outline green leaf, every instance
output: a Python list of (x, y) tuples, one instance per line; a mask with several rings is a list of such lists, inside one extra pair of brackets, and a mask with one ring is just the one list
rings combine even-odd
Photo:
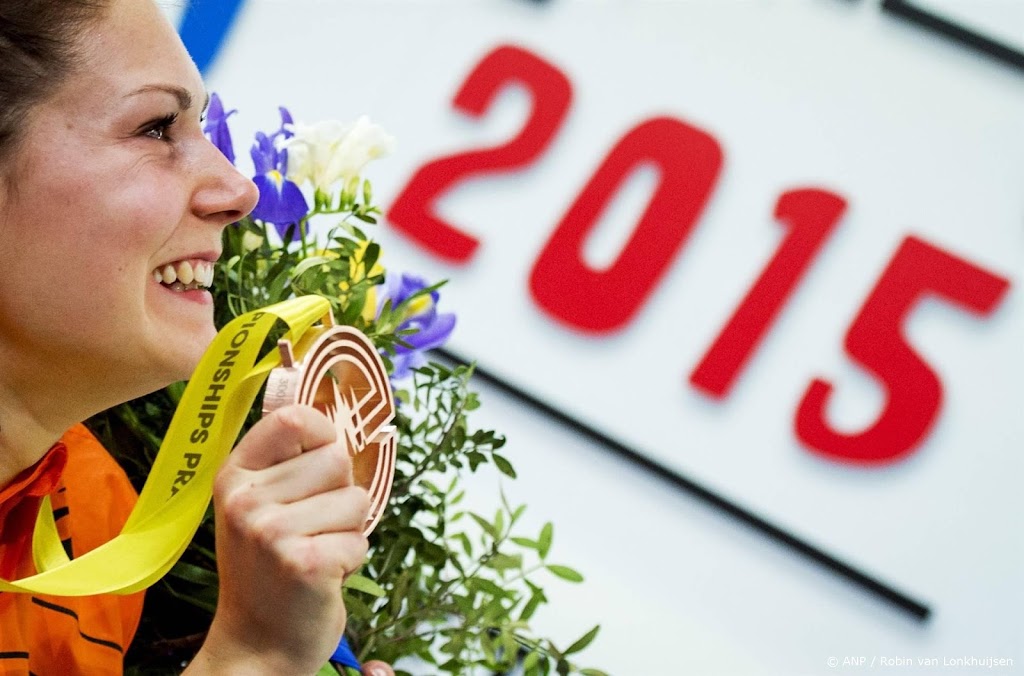
[(538, 550), (540, 558), (542, 559), (546, 558), (552, 544), (553, 532), (553, 525), (551, 522), (547, 522), (543, 527), (539, 536), (538, 541), (539, 545)]
[(184, 381), (180, 381), (167, 386), (165, 389), (172, 402), (176, 405), (178, 404), (184, 392), (187, 383)]
[(547, 570), (558, 577), (574, 583), (582, 582), (584, 579), (580, 573), (569, 567), (561, 565), (550, 564), (546, 566)]
[(582, 676), (608, 676), (607, 673), (598, 669), (590, 668), (586, 668), (579, 671)]
[(597, 635), (600, 629), (600, 625), (597, 625), (581, 637), (566, 649), (563, 654), (567, 655), (582, 651), (584, 649), (592, 642)]
[(495, 530), (494, 526), (485, 519), (474, 513), (470, 512), (469, 514), (473, 520), (493, 539), (497, 541), (500, 537), (499, 533)]
[(171, 576), (191, 582), (199, 585), (216, 587), (218, 583), (218, 577), (215, 572), (183, 561), (179, 561), (174, 566), (169, 573)]
[(491, 457), (500, 472), (513, 479), (517, 478), (517, 475), (512, 465), (507, 459), (495, 453)]
[(496, 570), (518, 569), (522, 567), (522, 557), (517, 555), (511, 555), (499, 553), (494, 555), (488, 560), (487, 565)]
[(443, 566), (447, 558), (447, 550), (439, 545), (429, 542), (421, 542), (418, 547), (420, 558), (429, 565), (438, 567)]
[(533, 594), (519, 615), (519, 621), (527, 621), (532, 618), (533, 615), (541, 603), (546, 602), (546, 598), (542, 592)]
[(212, 615), (216, 608), (218, 592), (217, 588), (213, 586), (204, 586), (199, 591), (194, 594), (183, 593), (176, 590), (173, 585), (165, 584), (161, 588), (166, 591), (172, 596), (193, 605), (206, 611)]
[(363, 264), (368, 275), (377, 261), (378, 261), (380, 253), (380, 246), (374, 242), (367, 245), (367, 246), (363, 259)]
[(332, 259), (322, 256), (311, 256), (302, 260), (292, 269), (292, 278), (298, 278), (306, 271), (316, 266), (326, 263)]
[(503, 630), (501, 634), (502, 656), (502, 666), (512, 667), (515, 663), (518, 652), (514, 634), (511, 631)]
[(341, 672), (335, 667), (331, 663), (327, 663), (317, 672), (316, 676), (338, 676)]
[(343, 588), (363, 592), (376, 597), (382, 597), (386, 596), (386, 592), (379, 584), (368, 578), (357, 574), (353, 574), (346, 578), (343, 584)]
[(540, 653), (536, 651), (530, 651), (526, 656), (523, 662), (523, 671), (528, 672), (535, 667), (537, 663), (541, 657)]
[(471, 578), (466, 581), (466, 586), (475, 591), (479, 591), (500, 598), (505, 598), (510, 594), (492, 581), (481, 578)]
[(511, 541), (523, 547), (535, 550), (539, 550), (539, 543), (535, 541), (528, 538), (520, 537), (510, 537)]
[(460, 543), (467, 558), (471, 558), (473, 556), (471, 543), (469, 537), (464, 533), (458, 533), (451, 537)]

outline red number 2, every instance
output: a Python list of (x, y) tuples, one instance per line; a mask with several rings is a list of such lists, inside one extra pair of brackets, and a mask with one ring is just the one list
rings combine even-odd
[(518, 81), (531, 92), (533, 105), (526, 123), (516, 136), (501, 146), (464, 152), (435, 160), (420, 168), (395, 200), (386, 217), (392, 225), (436, 255), (452, 263), (467, 263), (480, 243), (477, 239), (443, 220), (436, 212), (436, 203), (442, 194), (460, 181), (477, 174), (517, 169), (530, 164), (543, 152), (561, 126), (570, 106), (572, 95), (571, 83), (557, 68), (527, 51), (513, 46), (500, 46), (488, 54), (469, 75), (454, 98), (453, 105), (467, 114), (478, 118), (486, 111), (503, 87)]
[(985, 315), (992, 312), (1008, 288), (1008, 281), (912, 236), (904, 240), (851, 325), (845, 340), (845, 352), (883, 383), (887, 392), (887, 403), (877, 420), (865, 430), (851, 435), (836, 431), (827, 423), (826, 408), (833, 386), (822, 379), (813, 379), (799, 406), (795, 422), (797, 436), (816, 453), (833, 460), (861, 464), (887, 464), (905, 457), (927, 433), (937, 417), (942, 397), (941, 382), (935, 373), (907, 342), (902, 332), (908, 316), (923, 295), (933, 293), (978, 314)]

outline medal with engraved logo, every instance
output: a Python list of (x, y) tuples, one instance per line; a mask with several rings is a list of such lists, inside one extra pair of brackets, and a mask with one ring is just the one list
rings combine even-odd
[(285, 339), (279, 342), (282, 365), (270, 371), (263, 402), (263, 415), (290, 404), (309, 404), (324, 413), (335, 423), (339, 440), (347, 446), (352, 463), (354, 483), (368, 491), (371, 509), (362, 533), (369, 535), (384, 513), (394, 477), (396, 453), (396, 430), (390, 423), (394, 416), (394, 398), (383, 362), (375, 347), (363, 333), (351, 327), (335, 325), (332, 315), (327, 312), (320, 326), (311, 327), (295, 345)]

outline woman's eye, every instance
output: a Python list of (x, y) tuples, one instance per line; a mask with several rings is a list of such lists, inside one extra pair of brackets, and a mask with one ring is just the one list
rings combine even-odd
[(161, 118), (150, 123), (143, 128), (143, 135), (161, 141), (170, 141), (169, 130), (177, 118), (176, 113)]

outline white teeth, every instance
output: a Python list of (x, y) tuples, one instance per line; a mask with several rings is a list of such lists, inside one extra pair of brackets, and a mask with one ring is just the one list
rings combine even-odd
[(183, 290), (201, 288), (207, 288), (212, 285), (214, 277), (214, 268), (212, 262), (201, 260), (187, 261), (183, 260), (172, 264), (168, 264), (153, 271), (153, 276), (156, 281), (177, 290)]
[(186, 285), (192, 283), (196, 278), (192, 265), (187, 261), (183, 261), (178, 264), (177, 273), (177, 280)]
[(196, 261), (193, 265), (193, 278), (196, 283), (201, 286), (206, 287), (210, 286), (212, 279), (212, 267), (208, 262), (202, 261)]

